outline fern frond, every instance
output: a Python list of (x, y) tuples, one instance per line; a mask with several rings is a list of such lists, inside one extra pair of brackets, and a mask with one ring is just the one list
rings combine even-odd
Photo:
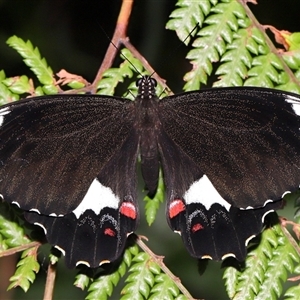
[(45, 58), (42, 58), (38, 49), (34, 47), (30, 41), (25, 42), (20, 38), (16, 36), (12, 36), (7, 40), (7, 44), (11, 47), (15, 49), (24, 59), (25, 64), (32, 70), (37, 77), (41, 84), (44, 84), (43, 89), (46, 94), (53, 94), (58, 92), (57, 88), (54, 83), (55, 83), (52, 70), (47, 64)]
[(293, 286), (291, 287), (285, 292), (284, 297), (285, 300), (289, 300), (300, 299), (300, 287), (299, 283), (300, 277), (299, 278), (300, 272), (300, 265), (297, 265), (295, 268), (293, 273), (297, 275), (296, 278), (289, 279), (294, 282), (298, 282), (298, 285)]
[(86, 297), (87, 300), (99, 299), (103, 299), (104, 300), (111, 296), (115, 287), (118, 283), (121, 278), (121, 273), (120, 275), (119, 269), (122, 269), (121, 270), (126, 267), (124, 262), (122, 262), (118, 270), (115, 272), (109, 275), (105, 275), (101, 276), (95, 280), (94, 281), (89, 287), (88, 291), (88, 295)]
[(24, 94), (26, 93), (31, 94), (33, 90), (33, 87), (32, 82), (27, 76), (23, 75), (22, 76), (4, 79), (2, 82), (2, 83), (6, 85), (12, 93), (17, 94)]
[(176, 4), (177, 8), (173, 11), (169, 17), (171, 19), (166, 23), (166, 28), (171, 30), (175, 30), (177, 35), (179, 39), (187, 44), (189, 43), (190, 39), (189, 37), (195, 27), (198, 25), (202, 26), (204, 20), (206, 16), (210, 13), (211, 9), (211, 3), (216, 4), (217, 1), (201, 0), (203, 1), (179, 0)]
[[(293, 71), (295, 78), (299, 80), (300, 82), (300, 49), (296, 49), (296, 50), (284, 52), (282, 55), (282, 57), (289, 68)], [(296, 82), (289, 80), (289, 76), (285, 76), (287, 77), (285, 80), (286, 83), (278, 86), (277, 88), (297, 93), (300, 93), (300, 89), (298, 84)]]
[(159, 274), (155, 277), (155, 284), (153, 288), (151, 290), (151, 295), (149, 299), (149, 300), (162, 299), (179, 299), (176, 297), (180, 297), (180, 299), (187, 299), (184, 295), (180, 294), (180, 292), (178, 288), (174, 283), (174, 282), (170, 277), (163, 273)]
[(123, 259), (120, 265), (116, 271), (111, 274), (107, 275), (103, 275), (94, 280), (94, 282), (90, 285), (88, 290), (88, 294), (86, 298), (87, 300), (98, 299), (104, 300), (111, 296), (115, 287), (119, 282), (121, 278), (125, 275), (127, 269), (132, 263), (133, 258), (139, 251), (137, 246), (134, 245), (126, 249)]
[(268, 54), (255, 57), (252, 64), (254, 66), (248, 71), (249, 79), (245, 80), (245, 85), (256, 86), (260, 86), (265, 87), (274, 88), (274, 83), (280, 84), (280, 74), (279, 72), (283, 70), (281, 62), (278, 58), (274, 53), (269, 52)]
[(81, 289), (82, 290), (84, 290), (89, 286), (91, 278), (88, 275), (84, 274), (83, 274), (79, 273), (81, 274), (76, 275), (74, 285), (75, 286)]
[(34, 281), (36, 277), (36, 273), (38, 273), (40, 266), (38, 262), (37, 261), (37, 251), (38, 247), (34, 247), (27, 250), (25, 250), (22, 254), (21, 260), (17, 263), (17, 268), (14, 274), (10, 279), (11, 283), (8, 288), (8, 290), (14, 288), (18, 286), (22, 288), (25, 292), (27, 292), (30, 286)]
[(285, 293), (284, 297), (285, 295), (284, 299), (287, 300), (291, 300), (300, 299), (300, 286), (298, 285), (296, 286), (294, 286), (288, 289), (289, 290)]
[(200, 83), (207, 84), (207, 76), (211, 74), (213, 69), (213, 64), (219, 61), (221, 56), (226, 52), (226, 43), (230, 43), (233, 41), (234, 33), (238, 30), (239, 26), (238, 18), (246, 15), (241, 5), (235, 1), (225, 1), (228, 3), (218, 3), (211, 11), (215, 13), (209, 16), (204, 22), (208, 25), (201, 29), (198, 33), (199, 38), (196, 39), (193, 44), (194, 49), (189, 52), (186, 58), (190, 60), (193, 66), (193, 70), (187, 73), (183, 79), (187, 82), (183, 89), (186, 91), (200, 89)]
[(4, 203), (0, 203), (1, 212), (0, 217), (0, 233), (5, 240), (6, 244), (11, 248), (26, 244), (30, 242), (24, 231), (24, 227), (19, 224), (19, 220), (17, 215), (14, 210)]
[(296, 71), (299, 71), (300, 67), (300, 49), (296, 49), (298, 50), (288, 51), (283, 53), (282, 56), (286, 64), (292, 69)]
[(129, 275), (126, 279), (126, 283), (125, 287), (121, 291), (122, 296), (121, 300), (134, 299), (148, 299), (150, 294), (151, 288), (153, 287), (155, 280), (155, 275), (159, 274), (160, 270), (157, 264), (151, 260), (148, 254), (144, 253), (145, 252), (141, 252), (134, 257), (133, 262), (129, 270)]
[(11, 91), (11, 90), (2, 82), (6, 80), (6, 76), (4, 71), (2, 69), (0, 72), (0, 103), (1, 105), (18, 100), (19, 100), (19, 95), (16, 94)]
[(258, 50), (258, 46), (253, 38), (249, 35), (249, 31), (245, 29), (240, 29), (235, 33), (233, 35), (233, 42), (227, 46), (226, 52), (224, 54), (221, 59), (221, 63), (222, 63), (216, 72), (216, 75), (221, 75), (218, 81), (213, 84), (214, 87), (239, 86), (242, 86), (245, 79), (248, 75), (248, 70), (251, 66), (252, 60), (251, 52), (256, 54)]
[(249, 299), (277, 299), (282, 293), (283, 283), (287, 278), (287, 272), (292, 273), (294, 268), (294, 264), (299, 262), (300, 259), (297, 253), (282, 232), (280, 226), (278, 225), (266, 230), (262, 233), (262, 238), (257, 248), (249, 253), (246, 262), (246, 268), (242, 271), (238, 271), (232, 267), (227, 268), (224, 274), (224, 278), (226, 281), (226, 286), (229, 297), (235, 300), (242, 299), (244, 300)]
[(144, 72), (143, 66), (140, 61), (133, 57), (132, 53), (127, 49), (123, 49), (120, 56), (123, 61), (118, 68), (111, 68), (105, 71), (101, 80), (97, 86), (98, 94), (107, 95), (113, 95), (117, 86), (120, 82), (124, 82), (124, 78), (132, 78), (134, 73), (137, 72), (140, 74)]

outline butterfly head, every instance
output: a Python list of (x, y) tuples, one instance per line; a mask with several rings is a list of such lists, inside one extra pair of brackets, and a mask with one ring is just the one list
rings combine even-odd
[(149, 99), (157, 97), (156, 94), (155, 89), (157, 85), (157, 81), (153, 78), (151, 76), (147, 76), (147, 75), (137, 80), (136, 84), (138, 88), (138, 96), (142, 99)]

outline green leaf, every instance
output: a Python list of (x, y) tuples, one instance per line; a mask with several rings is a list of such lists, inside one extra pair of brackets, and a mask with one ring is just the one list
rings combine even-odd
[[(222, 63), (215, 73), (218, 75), (222, 75), (219, 81), (214, 83), (214, 87), (239, 86), (243, 85), (243, 81), (248, 75), (248, 68), (250, 68), (252, 64), (252, 58), (250, 51), (254, 49), (254, 52), (257, 47), (255, 47), (256, 44), (249, 34), (248, 30), (241, 29), (233, 35), (234, 39), (232, 43), (227, 46), (227, 50), (222, 57), (221, 60)], [(247, 43), (249, 43), (249, 47), (247, 47)]]
[(283, 69), (281, 62), (278, 57), (274, 54), (270, 52), (268, 54), (255, 57), (253, 60), (252, 67), (248, 72), (249, 78), (245, 81), (244, 85), (266, 87), (273, 88), (275, 83), (281, 84), (279, 72)]
[(205, 16), (209, 14), (211, 10), (211, 4), (209, 0), (196, 1), (190, 0), (179, 0), (176, 4), (179, 8), (175, 9), (170, 15), (170, 19), (166, 25), (166, 29), (175, 30), (180, 40), (188, 44), (190, 40), (190, 34), (194, 35), (193, 30), (197, 25), (202, 26)]
[(279, 225), (277, 225), (272, 228), (268, 229), (263, 232), (261, 241), (257, 247), (249, 253), (246, 262), (246, 268), (242, 271), (235, 271), (232, 266), (226, 270), (224, 274), (224, 278), (226, 281), (226, 288), (230, 298), (235, 300), (239, 299), (243, 300), (258, 299), (262, 300), (267, 299), (278, 299), (282, 292), (282, 284), (287, 278), (287, 273), (292, 272), (294, 268), (294, 264), (299, 262), (300, 258), (295, 250), (283, 234)]
[(151, 288), (154, 284), (155, 279), (155, 275), (160, 274), (160, 269), (157, 264), (152, 261), (148, 255), (148, 254), (142, 252), (134, 257), (133, 263), (129, 270), (129, 275), (126, 280), (126, 286), (122, 289), (121, 293), (122, 295), (121, 300), (130, 299), (148, 299), (150, 292)]
[(285, 84), (283, 84), (276, 86), (276, 89), (284, 90), (289, 92), (293, 92), (299, 94), (300, 94), (300, 86), (295, 83), (296, 82), (289, 81)]
[(86, 85), (82, 82), (78, 81), (74, 80), (74, 81), (68, 83), (68, 86), (72, 88), (73, 89), (79, 89), (84, 87)]
[(187, 56), (193, 66), (193, 69), (185, 75), (184, 80), (188, 82), (184, 87), (184, 91), (197, 90), (200, 88), (200, 83), (207, 83), (207, 76), (211, 74), (213, 69), (213, 64), (219, 61), (221, 56), (226, 52), (226, 43), (232, 43), (234, 35), (234, 32), (238, 30), (238, 22), (237, 18), (241, 15), (244, 15), (243, 10), (238, 2), (234, 1), (229, 1), (229, 3), (220, 3), (215, 6), (213, 10), (215, 13), (209, 16), (205, 21), (208, 25), (201, 29), (198, 34), (201, 38), (196, 39), (193, 44), (194, 49), (189, 52)]
[[(153, 288), (151, 290), (151, 295), (149, 299), (149, 300), (162, 299), (174, 299), (180, 295), (180, 292), (178, 288), (174, 282), (170, 277), (163, 273), (161, 273), (156, 276), (155, 277), (155, 284)], [(186, 297), (182, 296), (181, 295), (181, 299), (186, 299)]]
[(47, 64), (46, 59), (42, 58), (38, 49), (39, 48), (34, 48), (30, 41), (25, 42), (20, 38), (16, 36), (12, 36), (7, 40), (7, 44), (11, 47), (15, 49), (24, 59), (25, 64), (30, 67), (30, 68), (34, 73), (38, 79), (43, 85), (47, 85), (54, 86), (53, 73), (51, 69)]
[(7, 246), (6, 241), (4, 237), (0, 234), (0, 255), (1, 257), (1, 252), (7, 250), (8, 248), (8, 244)]
[(287, 52), (284, 52), (282, 56), (286, 64), (292, 69), (299, 70), (300, 68), (300, 49), (296, 50)]
[(90, 278), (85, 274), (78, 274), (76, 277), (74, 284), (74, 286), (75, 286), (81, 289), (81, 290), (85, 290), (88, 286), (90, 282)]
[(100, 299), (103, 300), (108, 299), (112, 294), (115, 286), (119, 283), (120, 279), (124, 276), (127, 270), (127, 266), (130, 266), (132, 262), (132, 256), (139, 251), (137, 246), (135, 245), (127, 248), (124, 254), (124, 258), (116, 271), (111, 274), (107, 275), (103, 275), (94, 280), (94, 282), (89, 286), (88, 290), (88, 294), (86, 298), (88, 300)]
[(235, 295), (238, 288), (239, 278), (241, 274), (241, 273), (237, 268), (233, 267), (227, 267), (224, 272), (223, 277), (223, 278), (225, 281), (225, 285), (227, 293), (230, 299), (233, 299)]
[(102, 80), (98, 83), (97, 87), (98, 91), (97, 94), (108, 95), (114, 95), (116, 88), (119, 82), (124, 82), (124, 78), (132, 78), (134, 73), (142, 74), (144, 72), (142, 65), (139, 60), (133, 57), (130, 51), (124, 48), (121, 52), (121, 57), (124, 61), (121, 63), (119, 68), (113, 68), (109, 69), (105, 72), (104, 72)]
[(287, 300), (291, 300), (300, 299), (300, 286), (298, 285), (296, 286), (294, 286), (288, 289), (284, 296), (284, 299)]
[(116, 286), (120, 279), (120, 275), (118, 271), (117, 271), (112, 274), (102, 276), (96, 279), (90, 286), (88, 290), (88, 294), (86, 298), (88, 300), (99, 299), (103, 300), (108, 299), (109, 296), (111, 296), (114, 288)]
[(6, 85), (12, 93), (18, 94), (22, 94), (26, 93), (30, 94), (32, 92), (33, 88), (27, 76), (23, 75), (19, 77), (8, 78), (2, 81), (2, 83)]
[[(126, 265), (126, 266), (130, 267), (134, 258), (134, 257), (138, 255), (140, 251), (138, 246), (135, 244), (133, 244), (133, 245), (127, 248), (124, 254), (123, 259)], [(126, 270), (125, 269), (120, 273), (124, 274)]]
[(19, 100), (19, 95), (12, 93), (10, 89), (2, 82), (6, 80), (6, 76), (4, 71), (2, 69), (0, 72), (0, 105), (6, 104), (14, 101)]
[(36, 277), (36, 273), (38, 273), (40, 266), (36, 259), (36, 255), (37, 247), (34, 247), (23, 252), (21, 260), (18, 262), (16, 271), (14, 275), (10, 278), (11, 283), (8, 288), (8, 290), (14, 288), (18, 286), (20, 287), (26, 292), (34, 281)]
[(7, 205), (3, 203), (0, 203), (0, 212), (1, 210), (0, 217), (0, 233), (5, 239), (6, 243), (9, 247), (10, 248), (15, 247), (29, 243), (30, 241), (27, 237), (24, 232), (24, 228), (18, 224), (17, 219), (18, 221), (18, 218), (14, 210), (13, 210)]
[(300, 32), (294, 32), (296, 33), (288, 34), (283, 34), (284, 38), (285, 36), (286, 41), (289, 45), (289, 51), (298, 50), (300, 49)]

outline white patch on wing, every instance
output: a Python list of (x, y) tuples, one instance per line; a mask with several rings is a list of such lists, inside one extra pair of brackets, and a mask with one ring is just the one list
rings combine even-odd
[(247, 238), (245, 242), (245, 246), (247, 247), (252, 239), (256, 237), (255, 235), (251, 235), (251, 236)]
[(247, 210), (254, 209), (254, 207), (250, 206), (245, 207), (247, 208), (239, 208), (242, 210)]
[(13, 201), (10, 203), (17, 205), (20, 209), (20, 206), (18, 202), (14, 201)]
[(285, 100), (292, 105), (292, 107), (295, 113), (299, 116), (300, 116), (300, 97), (293, 96), (289, 95), (287, 95)]
[(88, 262), (84, 261), (78, 261), (77, 263), (76, 261), (76, 266), (77, 266), (81, 264), (86, 265), (88, 267), (90, 267), (90, 264)]
[(36, 225), (42, 228), (45, 234), (47, 234), (47, 230), (46, 229), (41, 223), (35, 222), (34, 225)]
[(58, 218), (63, 217), (66, 215), (61, 214), (57, 215), (56, 213), (51, 213), (50, 212), (49, 217), (60, 217)]
[(221, 260), (225, 260), (226, 258), (231, 257), (236, 258), (236, 257), (234, 253), (228, 253), (224, 255), (221, 257)]
[(78, 206), (73, 212), (79, 220), (80, 215), (84, 213), (86, 210), (90, 209), (94, 211), (97, 216), (104, 207), (108, 207), (117, 209), (120, 201), (119, 197), (113, 193), (113, 191), (108, 187), (103, 186), (96, 177), (91, 184), (85, 196), (81, 202)]
[(270, 213), (274, 212), (274, 210), (272, 209), (264, 213), (264, 215), (262, 217), (262, 223), (264, 223), (265, 219), (266, 216)]
[(284, 198), (287, 194), (291, 194), (291, 192), (289, 191), (287, 191), (283, 193), (281, 197), (282, 198)]
[(0, 125), (1, 127), (4, 121), (4, 116), (9, 113), (10, 113), (9, 107), (5, 107), (5, 108), (0, 109)]
[(209, 255), (204, 255), (200, 258), (202, 259), (206, 259), (213, 260), (211, 256)]
[(275, 201), (271, 199), (269, 199), (265, 201), (263, 205), (255, 208), (252, 206), (248, 206), (245, 208), (240, 208), (238, 209), (245, 210), (255, 209), (259, 208), (264, 207), (269, 203), (271, 203)]
[(58, 249), (63, 255), (64, 257), (65, 255), (66, 254), (64, 249), (63, 249), (57, 245), (55, 245), (54, 248)]
[(217, 203), (223, 206), (228, 212), (231, 206), (225, 199), (223, 199), (222, 197), (219, 193), (215, 188), (209, 179), (206, 175), (203, 175), (199, 180), (193, 183), (185, 193), (183, 197), (186, 202), (186, 204), (196, 203), (200, 203), (205, 206), (206, 209), (209, 210), (211, 206), (215, 203)]
[(99, 266), (103, 266), (101, 265), (106, 264), (112, 262), (108, 260), (104, 260), (100, 262), (99, 265)]

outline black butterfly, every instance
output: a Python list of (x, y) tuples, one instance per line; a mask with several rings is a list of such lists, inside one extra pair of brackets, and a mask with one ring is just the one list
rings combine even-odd
[(245, 259), (247, 242), (262, 230), (265, 215), (281, 207), (283, 194), (298, 189), (300, 181), (300, 117), (300, 96), (282, 91), (250, 87), (214, 89), (184, 93), (159, 100), (155, 93), (156, 80), (146, 75), (138, 81), (139, 93), (134, 102), (122, 98), (97, 95), (56, 95), (31, 98), (0, 107), (0, 193), (5, 201), (16, 204), (25, 211), (25, 219), (43, 228), (49, 242), (65, 255), (68, 268), (83, 264), (93, 267), (116, 260), (123, 252), (127, 236), (136, 230), (139, 217), (137, 198), (137, 158), (140, 153), (142, 175), (150, 195), (154, 195), (157, 189), (159, 169), (162, 165), (167, 193), (167, 204), (166, 215), (170, 227), (181, 235), (186, 247), (193, 257), (220, 260), (232, 255), (239, 260)]

